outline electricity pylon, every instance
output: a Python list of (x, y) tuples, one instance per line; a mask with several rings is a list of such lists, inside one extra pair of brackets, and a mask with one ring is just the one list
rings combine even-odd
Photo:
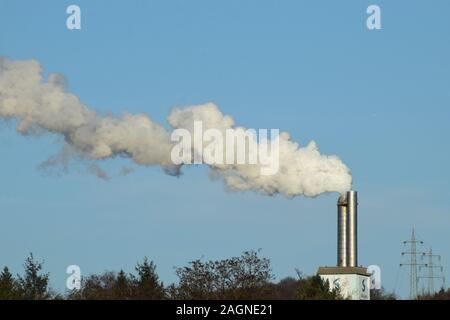
[[(428, 280), (428, 286), (427, 295), (431, 295), (435, 293), (434, 284), (436, 279), (441, 279), (443, 288), (445, 285), (445, 278), (443, 275), (443, 267), (439, 264), (434, 262), (435, 259), (441, 260), (441, 255), (433, 254), (431, 247), (428, 252), (422, 254), (422, 258), (427, 258), (427, 261), (424, 266), (428, 271), (426, 276), (419, 276), (419, 278), (423, 278)], [(436, 276), (435, 270), (439, 270)], [(418, 268), (421, 269), (421, 267)]]
[(415, 234), (414, 227), (412, 231), (411, 239), (404, 241), (403, 244), (405, 245), (409, 244), (409, 251), (401, 252), (402, 256), (408, 256), (410, 260), (406, 263), (401, 263), (399, 267), (406, 266), (410, 266), (410, 288), (409, 299), (413, 300), (417, 299), (418, 295), (418, 284), (419, 280), (418, 273), (418, 267), (426, 265), (423, 263), (419, 263), (417, 260), (418, 255), (421, 256), (425, 253), (423, 252), (417, 252), (417, 244), (422, 245), (424, 241), (417, 240)]

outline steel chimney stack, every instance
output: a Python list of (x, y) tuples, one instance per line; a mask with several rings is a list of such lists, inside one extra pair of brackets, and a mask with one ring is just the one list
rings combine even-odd
[(357, 192), (350, 190), (340, 195), (337, 201), (337, 266), (327, 266), (319, 267), (317, 274), (323, 281), (327, 281), (330, 285), (330, 290), (339, 290), (340, 294), (344, 299), (359, 300), (370, 300), (370, 292), (372, 284), (371, 279), (372, 273), (365, 267), (358, 265), (357, 254), (357, 209), (358, 205)]
[(338, 246), (337, 259), (337, 266), (343, 267), (347, 266), (347, 219), (348, 216), (346, 200), (345, 196), (341, 196), (338, 200), (337, 207), (338, 218), (337, 233), (337, 242)]
[(337, 204), (338, 220), (337, 237), (338, 242), (337, 255), (338, 259), (337, 264), (340, 267), (358, 267), (357, 258), (357, 204), (358, 206), (357, 197), (357, 191), (347, 191), (346, 196), (341, 196), (338, 200)]
[(347, 211), (348, 215), (347, 220), (347, 265), (350, 267), (358, 267), (357, 258), (357, 205), (358, 207), (357, 198), (357, 191), (348, 191), (347, 194)]

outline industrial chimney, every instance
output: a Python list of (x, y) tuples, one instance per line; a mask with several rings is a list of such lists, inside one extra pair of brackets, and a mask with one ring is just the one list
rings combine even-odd
[(371, 275), (364, 266), (358, 266), (357, 253), (357, 208), (358, 204), (356, 191), (350, 190), (345, 195), (341, 195), (337, 202), (337, 213), (338, 217), (337, 226), (337, 266), (331, 267), (319, 267), (317, 274), (325, 281), (328, 281), (330, 285), (330, 290), (338, 289), (343, 297), (354, 300), (370, 300), (370, 279)]
[(347, 267), (347, 224), (348, 216), (346, 198), (345, 196), (342, 196), (338, 199), (337, 206), (338, 221), (337, 224), (337, 266), (342, 267)]
[(352, 267), (358, 267), (357, 258), (357, 205), (358, 207), (357, 198), (357, 191), (348, 191), (347, 194), (347, 229), (346, 227), (347, 235), (347, 266)]
[(357, 267), (357, 217), (357, 191), (347, 191), (346, 196), (342, 196), (338, 199), (337, 206), (338, 221), (337, 240), (337, 267)]

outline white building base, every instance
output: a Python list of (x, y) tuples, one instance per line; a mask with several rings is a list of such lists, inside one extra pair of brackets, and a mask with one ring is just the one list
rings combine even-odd
[(365, 267), (319, 267), (317, 274), (324, 280), (329, 282), (330, 290), (338, 289), (344, 299), (357, 300), (370, 300), (370, 275)]

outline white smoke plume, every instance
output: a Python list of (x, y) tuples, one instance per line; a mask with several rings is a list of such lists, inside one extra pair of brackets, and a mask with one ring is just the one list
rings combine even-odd
[[(161, 166), (169, 175), (180, 175), (182, 165), (173, 165), (171, 158), (173, 143), (170, 138), (171, 132), (145, 114), (125, 114), (120, 117), (101, 115), (80, 102), (77, 96), (66, 91), (64, 77), (51, 73), (46, 81), (43, 77), (41, 65), (36, 60), (14, 61), (0, 57), (0, 118), (17, 120), (17, 131), (22, 134), (33, 134), (43, 131), (61, 135), (66, 143), (60, 156), (64, 162), (74, 152), (93, 161), (118, 156), (125, 156), (137, 164), (148, 166), (155, 165)], [(215, 176), (222, 176), (227, 187), (233, 190), (250, 190), (261, 191), (271, 195), (280, 193), (288, 197), (302, 195), (314, 197), (327, 192), (336, 192), (343, 193), (351, 189), (352, 178), (348, 167), (336, 156), (321, 155), (314, 141), (303, 147), (291, 140), (288, 133), (281, 133), (279, 137), (279, 171), (273, 175), (261, 175), (258, 165), (217, 165), (211, 166)], [(168, 122), (173, 129), (183, 128), (193, 132), (193, 121), (202, 121), (204, 128), (216, 128), (222, 131), (232, 128), (236, 129), (233, 118), (223, 114), (214, 103), (173, 109), (168, 117)], [(90, 171), (107, 180), (107, 174), (94, 164)], [(58, 157), (49, 159), (48, 166), (53, 161), (58, 161)]]

